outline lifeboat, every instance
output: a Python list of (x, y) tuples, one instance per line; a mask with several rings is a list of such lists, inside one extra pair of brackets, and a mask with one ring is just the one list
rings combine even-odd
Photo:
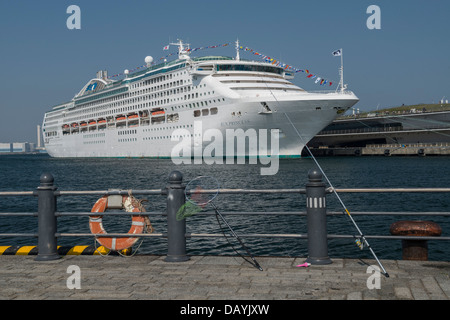
[(106, 123), (106, 120), (102, 118), (98, 120), (98, 123), (101, 124)]
[(126, 117), (124, 115), (120, 115), (116, 117), (116, 121), (122, 121), (126, 120)]
[(89, 125), (95, 125), (98, 123), (94, 120), (90, 120), (89, 123)]
[(128, 119), (136, 119), (140, 117), (136, 114), (132, 114), (128, 116)]
[(73, 128), (77, 128), (79, 126), (77, 122), (75, 122), (71, 124), (72, 129)]
[(80, 123), (80, 126), (84, 127), (87, 126), (87, 122), (84, 121)]
[(154, 116), (161, 116), (165, 114), (165, 111), (155, 111), (151, 113), (153, 117)]

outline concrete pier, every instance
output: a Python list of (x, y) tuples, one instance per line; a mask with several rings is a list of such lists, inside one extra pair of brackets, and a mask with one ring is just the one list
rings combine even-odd
[(137, 255), (131, 257), (113, 256), (65, 256), (57, 260), (36, 263), (33, 256), (0, 256), (0, 299), (13, 300), (33, 299), (38, 300), (95, 300), (99, 299), (146, 300), (298, 300), (450, 300), (450, 262), (387, 260), (381, 261), (391, 277), (387, 278), (371, 269), (368, 265), (376, 265), (375, 261), (352, 259), (333, 259), (333, 263), (325, 265), (312, 265), (308, 267), (295, 267), (305, 262), (305, 258), (283, 257), (255, 257), (264, 270), (258, 270), (237, 256), (191, 256), (187, 262), (165, 262), (165, 256)]

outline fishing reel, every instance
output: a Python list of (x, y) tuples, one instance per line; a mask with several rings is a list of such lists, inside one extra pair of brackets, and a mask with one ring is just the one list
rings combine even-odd
[(362, 242), (363, 237), (360, 238), (355, 240), (356, 245), (361, 249), (359, 250), (363, 250), (364, 246), (364, 239)]

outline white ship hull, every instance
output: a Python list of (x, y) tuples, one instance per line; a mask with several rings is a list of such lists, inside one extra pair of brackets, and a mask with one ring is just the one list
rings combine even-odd
[[(210, 117), (206, 121), (200, 118), (187, 119), (185, 123), (179, 122), (178, 127), (185, 125), (194, 125), (201, 126), (203, 136), (204, 132), (210, 129), (219, 129), (225, 139), (227, 134), (226, 130), (241, 130), (246, 131), (253, 128), (258, 134), (259, 129), (279, 129), (279, 157), (291, 157), (300, 156), (303, 147), (322, 129), (335, 119), (337, 115), (336, 108), (345, 109), (354, 101), (351, 96), (335, 95), (334, 100), (312, 100), (310, 96), (307, 100), (287, 100), (269, 101), (268, 104), (273, 103), (272, 113), (261, 112), (261, 102), (242, 102), (220, 107), (229, 114), (218, 117)], [(114, 128), (62, 136), (58, 139), (53, 139), (51, 144), (46, 145), (47, 151), (51, 157), (145, 157), (170, 158), (173, 148), (181, 142), (183, 138), (171, 138), (175, 129), (173, 125), (168, 124), (159, 128), (157, 132), (149, 130), (151, 126), (124, 127), (120, 129)], [(239, 154), (237, 150), (233, 150), (234, 156), (258, 156), (247, 144), (245, 148), (245, 154)], [(195, 142), (202, 141), (203, 149), (210, 143), (191, 136), (191, 145), (194, 149)], [(194, 133), (194, 127), (190, 127), (189, 131)], [(227, 150), (224, 149), (222, 154), (226, 156)], [(336, 96), (343, 98), (336, 101)], [(226, 140), (222, 146), (226, 146)]]
[[(209, 60), (196, 62), (189, 61), (184, 65), (165, 65), (157, 69), (153, 68), (139, 77), (129, 77), (118, 84), (96, 79), (91, 80), (72, 101), (56, 107), (45, 115), (43, 126), (45, 147), (51, 157), (143, 157), (168, 158), (203, 155), (205, 151), (210, 151), (213, 140), (207, 133), (215, 132), (215, 138), (221, 137), (223, 150), (214, 150), (215, 155), (258, 156), (261, 149), (250, 142), (243, 149), (234, 144), (233, 150), (227, 149), (227, 133), (235, 132), (257, 133), (258, 144), (262, 143), (261, 129), (267, 131), (269, 153), (283, 157), (299, 157), (306, 143), (338, 116), (357, 102), (358, 98), (351, 92), (309, 93), (287, 81), (288, 77), (281, 68), (276, 69), (267, 64), (229, 60)], [(272, 132), (278, 132), (278, 150), (274, 150), (269, 141)], [(192, 153), (175, 152), (182, 146), (190, 146)], [(101, 90), (94, 91), (98, 84), (102, 86)], [(244, 67), (249, 70), (237, 71)]]

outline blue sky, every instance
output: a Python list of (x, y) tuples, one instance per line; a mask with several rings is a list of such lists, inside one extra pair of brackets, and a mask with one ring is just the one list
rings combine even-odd
[[(330, 55), (335, 49), (344, 48), (345, 81), (361, 100), (355, 107), (365, 110), (408, 104), (437, 102), (444, 96), (450, 100), (450, 18), (450, 1), (438, 0), (427, 1), (385, 0), (306, 1), (226, 0), (173, 0), (155, 1), (133, 0), (59, 1), (37, 0), (0, 0), (0, 111), (0, 142), (36, 141), (36, 126), (42, 122), (43, 113), (55, 105), (69, 100), (101, 69), (107, 69), (110, 75), (143, 65), (145, 56), (150, 55), (157, 59), (174, 50), (162, 51), (163, 46), (179, 38), (189, 41), (192, 48), (232, 42), (239, 38), (242, 45), (299, 68), (306, 69), (338, 84), (340, 59)], [(66, 27), (67, 7), (73, 4), (81, 8), (81, 30), (70, 30)], [(374, 4), (381, 8), (381, 30), (370, 30), (365, 26), (370, 14), (366, 13), (367, 7)], [(298, 73), (293, 82), (306, 90), (327, 89), (306, 78), (304, 74)], [(235, 56), (232, 46), (226, 48), (198, 51), (194, 55), (219, 54)], [(259, 59), (252, 54), (241, 52), (241, 58)]]

